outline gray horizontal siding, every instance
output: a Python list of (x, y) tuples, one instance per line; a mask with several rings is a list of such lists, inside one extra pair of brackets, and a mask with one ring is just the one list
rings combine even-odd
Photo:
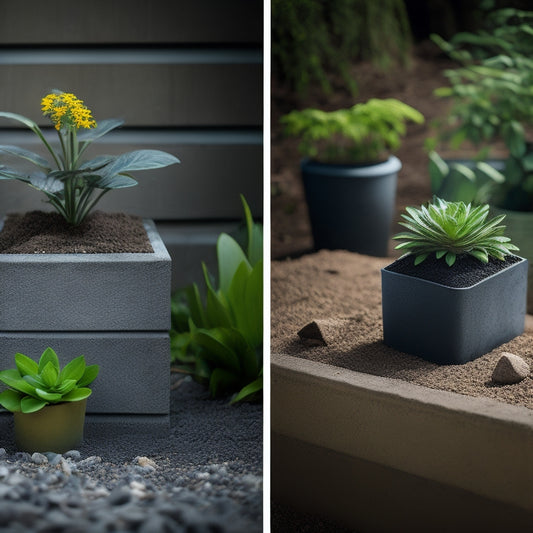
[(262, 22), (263, 2), (259, 0), (92, 0), (85, 2), (66, 0), (55, 0), (51, 2), (40, 0), (1, 0), (0, 5), (0, 44), (56, 44), (159, 43), (247, 43), (260, 44), (262, 37)]
[(50, 123), (40, 112), (40, 99), (54, 87), (72, 93), (85, 101), (96, 119), (113, 118), (123, 118), (130, 127), (161, 126), (258, 126), (262, 119), (262, 64), (239, 64), (61, 64), (17, 65), (0, 63), (0, 110), (20, 113), (43, 125)]

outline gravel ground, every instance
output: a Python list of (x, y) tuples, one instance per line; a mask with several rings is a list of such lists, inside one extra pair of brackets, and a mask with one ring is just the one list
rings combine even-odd
[(250, 533), (262, 531), (262, 437), (262, 404), (228, 405), (228, 399), (212, 400), (205, 389), (188, 378), (172, 377), (170, 433), (164, 437), (128, 434), (106, 439), (86, 440), (75, 450), (61, 454), (31, 454), (16, 452), (9, 437), (0, 436), (0, 472), (0, 533), (76, 533), (114, 531), (211, 533), (236, 532)]

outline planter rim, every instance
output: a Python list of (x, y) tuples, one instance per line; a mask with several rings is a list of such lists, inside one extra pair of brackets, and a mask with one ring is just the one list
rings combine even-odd
[[(151, 219), (143, 219), (143, 223), (149, 240), (154, 252), (144, 253), (78, 253), (56, 254), (8, 254), (0, 253), (0, 257), (4, 263), (77, 263), (82, 257), (84, 263), (106, 263), (129, 262), (133, 260), (159, 261), (162, 259), (170, 259), (168, 252), (164, 246), (163, 242), (157, 231), (154, 221)], [(0, 232), (3, 227), (4, 221), (4, 217), (0, 221)]]
[(520, 261), (516, 262), (497, 272), (477, 282), (472, 285), (465, 287), (451, 287), (447, 285), (440, 283), (420, 278), (410, 275), (394, 272), (386, 269), (387, 267), (381, 269), (382, 274), (397, 276), (397, 277), (402, 278), (414, 279), (421, 283), (441, 287), (444, 289), (451, 291), (463, 291), (471, 289), (477, 286), (487, 282), (491, 279), (500, 274), (510, 269), (523, 263), (526, 259), (519, 256), (514, 256), (520, 258)]
[(323, 163), (306, 158), (301, 161), (301, 168), (305, 169), (306, 173), (313, 174), (322, 174), (324, 169), (327, 169), (327, 174), (333, 177), (348, 178), (373, 178), (398, 172), (402, 167), (401, 161), (395, 156), (390, 156), (387, 161), (374, 164), (362, 165), (338, 164)]

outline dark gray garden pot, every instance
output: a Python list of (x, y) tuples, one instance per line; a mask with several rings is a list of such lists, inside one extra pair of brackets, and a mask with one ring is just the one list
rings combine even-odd
[(171, 260), (153, 222), (145, 219), (144, 224), (154, 253), (66, 254), (0, 254), (0, 370), (13, 368), (14, 356), (18, 351), (36, 360), (49, 345), (57, 352), (62, 366), (77, 355), (84, 355), (88, 364), (99, 364), (100, 373), (90, 389), (94, 390), (87, 403), (87, 413), (102, 415), (162, 415), (169, 418), (169, 372), (170, 284)]
[(315, 249), (342, 249), (374, 256), (387, 256), (390, 233), (395, 207), (397, 176), (402, 164), (398, 158), (391, 156), (386, 162), (370, 165), (359, 166), (326, 164), (304, 159), (301, 164), (301, 169), (310, 219)]
[(521, 260), (467, 288), (455, 288), (407, 275), (382, 269), (382, 300), (384, 343), (396, 349), (438, 364), (462, 364), (477, 358), (524, 332), (525, 319), (528, 261), (521, 258)]

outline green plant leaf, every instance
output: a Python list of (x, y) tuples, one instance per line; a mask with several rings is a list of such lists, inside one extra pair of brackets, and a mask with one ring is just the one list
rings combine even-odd
[(452, 252), (448, 252), (445, 257), (445, 260), (448, 265), (448, 266), (452, 267), (455, 262), (456, 258), (456, 254)]
[(90, 181), (91, 186), (100, 189), (108, 190), (126, 188), (135, 186), (139, 183), (134, 179), (132, 177), (120, 174), (109, 176), (104, 176), (94, 175)]
[(261, 376), (241, 389), (232, 399), (230, 403), (233, 404), (241, 401), (245, 401), (253, 397), (263, 389), (263, 377)]
[(69, 402), (73, 402), (82, 400), (89, 397), (92, 391), (88, 388), (78, 388), (73, 390), (64, 396), (62, 397), (62, 401)]
[(194, 282), (192, 285), (188, 286), (186, 290), (189, 307), (190, 311), (190, 315), (194, 323), (198, 327), (208, 327), (207, 321), (197, 285)]
[(15, 356), (15, 363), (18, 370), (21, 376), (28, 375), (34, 375), (38, 373), (38, 364), (30, 358), (23, 354), (17, 353)]
[(57, 392), (61, 394), (61, 395), (65, 395), (75, 388), (77, 385), (77, 381), (73, 379), (64, 379), (62, 383), (57, 389)]
[(6, 409), (12, 412), (21, 412), (21, 398), (24, 396), (20, 392), (12, 390), (6, 390), (0, 393), (0, 404)]
[(233, 278), (240, 264), (244, 261), (247, 266), (249, 271), (252, 269), (244, 252), (237, 242), (231, 237), (223, 232), (219, 237), (217, 243), (217, 253), (219, 272), (219, 286), (221, 291), (226, 294), (229, 289)]
[(32, 187), (46, 193), (54, 195), (59, 192), (64, 190), (64, 184), (62, 180), (56, 175), (46, 175), (42, 173), (33, 173), (29, 178), (29, 182)]
[(59, 376), (57, 368), (54, 366), (54, 362), (50, 359), (44, 366), (44, 367), (40, 373), (40, 377), (48, 389), (49, 388), (53, 388), (56, 384)]
[(211, 374), (209, 381), (209, 388), (210, 392), (213, 397), (217, 397), (235, 388), (239, 384), (239, 380), (237, 376), (233, 373), (222, 368), (215, 368)]
[(49, 172), (51, 169), (49, 162), (38, 154), (25, 149), (10, 145), (0, 145), (0, 151), (11, 155), (29, 162), (42, 169), (46, 172)]
[(15, 369), (8, 369), (0, 372), (0, 380), (7, 385), (7, 386), (26, 394), (30, 394), (30, 395), (35, 393), (35, 388), (28, 383), (21, 377), (19, 372)]
[(84, 356), (80, 355), (74, 359), (69, 362), (63, 369), (60, 374), (60, 381), (63, 382), (66, 380), (73, 380), (76, 382), (81, 379), (85, 371), (86, 365)]
[(80, 387), (85, 387), (94, 381), (97, 376), (99, 372), (99, 365), (87, 365), (82, 376), (78, 381), (76, 386)]
[(429, 154), (429, 170), (431, 187), (431, 191), (435, 194), (439, 194), (440, 189), (443, 181), (449, 173), (449, 168), (445, 161), (441, 158), (437, 152), (431, 151)]
[(231, 316), (230, 311), (222, 294), (215, 293), (211, 287), (207, 287), (207, 296), (206, 315), (207, 321), (210, 327), (223, 327), (228, 328), (232, 326), (233, 322)]
[(239, 335), (244, 343), (245, 341), (237, 330), (233, 330), (226, 328), (213, 328), (208, 330), (202, 329), (197, 329), (193, 335), (194, 342), (202, 346), (205, 350), (203, 355), (217, 366), (228, 369), (237, 374), (241, 373), (241, 366), (234, 347), (242, 342), (238, 338)]
[(58, 374), (59, 374), (60, 370), (60, 366), (58, 358), (56, 353), (51, 347), (47, 347), (41, 356), (39, 361), (38, 368), (39, 374), (41, 374), (45, 366), (50, 361)]
[(112, 162), (101, 170), (101, 174), (103, 178), (111, 178), (116, 175), (134, 171), (161, 168), (180, 162), (178, 158), (168, 153), (157, 150), (138, 150), (126, 153), (119, 156)]
[(252, 268), (263, 256), (263, 244), (262, 229), (259, 224), (254, 224), (252, 214), (244, 195), (240, 195), (244, 210), (246, 223), (248, 240), (247, 247), (247, 257)]
[(24, 413), (30, 413), (35, 412), (41, 409), (47, 405), (47, 402), (41, 399), (37, 399), (29, 396), (26, 396), (21, 399), (21, 411)]
[(56, 402), (62, 399), (62, 394), (60, 393), (54, 392), (50, 392), (37, 388), (36, 391), (37, 396), (43, 400), (47, 401), (48, 402)]

